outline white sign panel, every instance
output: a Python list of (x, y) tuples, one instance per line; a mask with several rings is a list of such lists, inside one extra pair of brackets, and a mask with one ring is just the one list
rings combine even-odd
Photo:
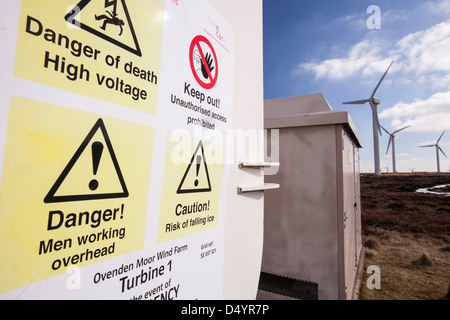
[(206, 0), (103, 0), (15, 1), (9, 0), (2, 3), (0, 35), (4, 44), (1, 54), (2, 84), (0, 91), (0, 271), (4, 276), (0, 282), (0, 298), (115, 299), (221, 299), (223, 294), (224, 228), (228, 173), (225, 165), (226, 133), (231, 127), (232, 117), (234, 51), (234, 31)]

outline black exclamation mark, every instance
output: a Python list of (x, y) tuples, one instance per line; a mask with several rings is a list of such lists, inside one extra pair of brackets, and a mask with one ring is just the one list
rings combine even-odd
[[(96, 175), (98, 170), (100, 160), (102, 155), (103, 149), (103, 145), (102, 143), (97, 141), (92, 144), (92, 150), (93, 170), (93, 174)], [(97, 189), (99, 184), (97, 180), (93, 179), (94, 180), (91, 180), (89, 184), (89, 188), (93, 191)]]
[[(200, 167), (201, 163), (201, 159), (202, 159), (200, 155), (199, 154), (196, 158), (196, 176), (198, 177)], [(196, 179), (194, 183), (194, 186), (197, 187), (199, 183), (198, 179)]]

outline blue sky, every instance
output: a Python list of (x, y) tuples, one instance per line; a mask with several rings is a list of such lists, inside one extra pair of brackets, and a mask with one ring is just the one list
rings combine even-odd
[[(361, 161), (361, 172), (374, 172), (371, 110), (369, 105), (342, 105), (343, 102), (368, 98), (391, 62), (395, 61), (376, 94), (381, 100), (379, 111), (381, 125), (392, 132), (410, 124), (409, 128), (399, 133), (396, 138), (396, 149), (397, 171), (402, 172), (421, 171), (436, 172), (436, 156), (434, 148), (422, 148), (418, 146), (434, 144), (445, 129), (446, 131), (440, 142), (441, 149), (450, 157), (450, 0), (435, 0), (431, 1), (415, 0), (263, 0), (264, 36), (264, 99), (270, 99), (317, 93), (323, 93), (333, 110), (348, 110), (364, 146), (360, 151)], [(392, 171), (391, 149), (386, 156), (389, 137), (385, 132), (380, 138), (381, 167), (383, 172)], [(373, 11), (368, 12), (368, 8), (375, 5), (380, 11), (379, 28), (369, 28), (368, 23), (374, 21)], [(441, 171), (450, 171), (450, 159), (440, 154)]]

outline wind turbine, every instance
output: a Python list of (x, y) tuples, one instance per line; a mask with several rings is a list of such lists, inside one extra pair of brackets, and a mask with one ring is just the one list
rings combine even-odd
[(397, 133), (408, 128), (409, 126), (403, 128), (396, 131), (392, 133), (388, 132), (382, 125), (381, 128), (390, 136), (388, 146), (386, 151), (386, 155), (388, 152), (392, 141), (392, 159), (393, 169), (393, 173), (397, 173), (396, 167), (395, 148), (395, 141), (396, 133)]
[(375, 88), (371, 96), (367, 99), (347, 102), (342, 103), (345, 104), (364, 104), (369, 102), (372, 110), (373, 131), (374, 149), (374, 157), (375, 175), (381, 175), (380, 159), (379, 142), (379, 136), (381, 135), (381, 131), (379, 122), (378, 117), (378, 106), (380, 103), (380, 99), (374, 97), (378, 89), (385, 77), (392, 65), (394, 61), (392, 61), (388, 68)]
[(437, 167), (437, 172), (441, 172), (440, 169), (439, 152), (440, 151), (446, 157), (447, 157), (443, 150), (440, 148), (439, 143), (443, 135), (444, 135), (445, 131), (444, 131), (439, 138), (436, 143), (437, 144), (432, 145), (428, 145), (422, 146), (420, 147), (435, 147), (436, 149)]

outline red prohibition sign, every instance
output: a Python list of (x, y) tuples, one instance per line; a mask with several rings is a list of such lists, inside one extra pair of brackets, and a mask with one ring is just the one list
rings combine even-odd
[[(189, 55), (191, 70), (196, 80), (199, 84), (201, 86), (205, 89), (209, 89), (213, 88), (217, 81), (218, 75), (218, 68), (217, 57), (214, 49), (210, 41), (204, 36), (198, 35), (192, 41), (190, 46)], [(194, 52), (196, 47), (202, 60), (202, 64), (204, 67), (210, 80), (210, 82), (206, 82), (201, 79), (198, 74), (194, 65)], [(210, 49), (213, 55), (214, 59), (214, 63), (215, 77), (212, 76), (212, 73), (206, 59), (203, 51), (200, 44), (203, 41)]]

